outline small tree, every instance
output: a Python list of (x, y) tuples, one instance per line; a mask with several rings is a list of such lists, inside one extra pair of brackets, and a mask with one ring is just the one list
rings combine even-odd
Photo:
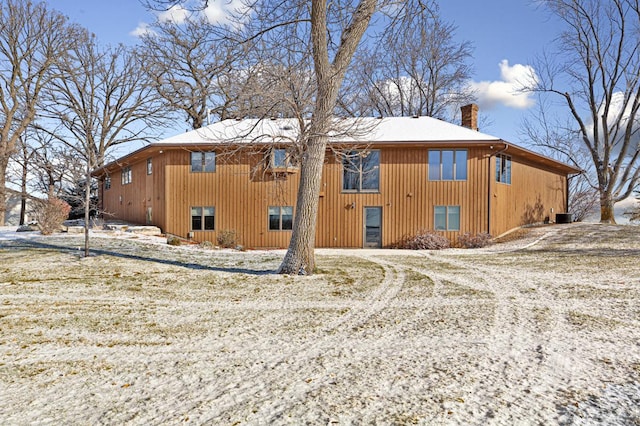
[[(139, 57), (131, 50), (121, 45), (114, 48), (100, 48), (86, 30), (73, 46), (71, 54), (55, 64), (60, 77), (53, 80), (47, 91), (45, 110), (49, 121), (42, 124), (57, 123), (57, 127), (39, 127), (52, 137), (71, 154), (82, 159), (84, 172), (83, 182), (92, 182), (91, 170), (104, 166), (109, 151), (116, 146), (128, 142), (145, 141), (153, 135), (153, 130), (163, 124), (163, 110), (147, 77), (142, 71)], [(89, 255), (89, 234), (92, 188), (90, 184), (84, 186), (85, 257)]]

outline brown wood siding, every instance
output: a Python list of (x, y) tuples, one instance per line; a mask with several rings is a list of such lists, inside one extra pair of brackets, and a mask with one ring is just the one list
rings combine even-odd
[(111, 174), (111, 188), (103, 192), (104, 201), (103, 205), (105, 218), (112, 218), (137, 224), (144, 224), (147, 201), (147, 190), (146, 161), (139, 163), (130, 165), (132, 173), (131, 183), (123, 185), (121, 179), (122, 173), (122, 169), (118, 169)]
[[(464, 232), (478, 233), (488, 231), (488, 199), (491, 198), (491, 234), (496, 235), (533, 220), (538, 221), (562, 211), (566, 195), (564, 175), (542, 169), (512, 157), (512, 185), (495, 183), (495, 159), (488, 147), (467, 148), (467, 179), (463, 181), (428, 181), (428, 150), (439, 147), (380, 147), (380, 190), (373, 192), (351, 192), (342, 190), (343, 169), (340, 160), (328, 151), (322, 179), (316, 240), (316, 247), (363, 247), (364, 207), (382, 207), (382, 245), (386, 247), (406, 235), (414, 234), (421, 229), (433, 230), (434, 226), (434, 205), (460, 206), (460, 231), (448, 231), (442, 233), (453, 242)], [(112, 171), (112, 188), (104, 192), (103, 199), (106, 210), (112, 212), (115, 218), (137, 223), (145, 223), (146, 207), (152, 207), (153, 223), (167, 233), (187, 238), (191, 230), (191, 206), (215, 206), (215, 231), (193, 231), (193, 240), (215, 242), (221, 230), (234, 230), (238, 237), (238, 243), (248, 248), (272, 247), (287, 247), (292, 231), (268, 231), (268, 206), (294, 206), (299, 176), (298, 172), (275, 175), (259, 164), (264, 155), (246, 153), (230, 155), (217, 154), (215, 173), (191, 173), (190, 168), (190, 152), (185, 149), (168, 149), (153, 155), (153, 176), (146, 176), (146, 158), (132, 165), (133, 179), (131, 184), (122, 186), (120, 182), (120, 170)]]
[[(268, 226), (268, 206), (295, 206), (295, 192), (298, 181), (298, 173), (279, 175), (277, 180), (270, 171), (265, 171), (251, 155), (245, 154), (227, 157), (218, 153), (216, 160), (216, 171), (211, 173), (190, 171), (190, 153), (186, 151), (172, 151), (166, 154), (169, 158), (165, 167), (166, 179), (166, 191), (172, 195), (166, 199), (166, 232), (186, 238), (191, 231), (196, 242), (206, 240), (216, 243), (219, 231), (235, 231), (238, 238), (238, 243), (246, 247), (287, 247), (292, 231), (269, 231)], [(191, 207), (204, 207), (211, 206), (215, 208), (215, 231), (199, 231), (191, 229)]]
[(461, 231), (442, 232), (448, 239), (455, 239), (460, 233), (465, 231), (476, 232), (486, 231), (486, 175), (487, 163), (482, 149), (468, 149), (468, 175), (466, 181), (428, 181), (428, 148), (402, 148), (386, 149), (382, 148), (380, 156), (380, 191), (373, 193), (346, 192), (342, 190), (342, 165), (333, 155), (329, 156), (324, 175), (322, 187), (324, 196), (320, 197), (319, 220), (316, 240), (319, 247), (363, 247), (364, 207), (381, 206), (383, 214), (383, 246), (387, 246), (397, 241), (406, 235), (411, 235), (422, 229), (434, 230), (434, 205), (460, 206)]
[(547, 220), (554, 221), (556, 213), (564, 212), (567, 194), (566, 189), (566, 176), (550, 170), (541, 169), (530, 163), (516, 157), (511, 157), (512, 163), (511, 184), (495, 182), (495, 158), (492, 158), (492, 234), (496, 236), (515, 228), (524, 225), (543, 222)]

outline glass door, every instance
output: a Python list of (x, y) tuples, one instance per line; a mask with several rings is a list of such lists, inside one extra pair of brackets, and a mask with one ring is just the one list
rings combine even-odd
[(364, 247), (369, 247), (380, 248), (382, 245), (382, 207), (364, 207)]

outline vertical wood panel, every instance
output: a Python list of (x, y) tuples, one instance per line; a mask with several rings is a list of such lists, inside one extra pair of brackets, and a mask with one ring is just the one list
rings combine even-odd
[[(455, 240), (460, 233), (486, 232), (488, 223), (488, 198), (491, 198), (491, 233), (497, 235), (528, 221), (541, 221), (563, 210), (565, 197), (565, 177), (512, 157), (512, 185), (494, 183), (495, 159), (488, 148), (468, 148), (468, 173), (466, 181), (428, 181), (428, 147), (380, 147), (380, 191), (371, 193), (342, 192), (342, 166), (340, 160), (329, 150), (323, 172), (316, 239), (317, 247), (363, 247), (363, 207), (381, 206), (383, 214), (383, 246), (388, 245), (421, 229), (434, 229), (434, 205), (460, 206), (460, 232), (443, 232), (449, 239)], [(261, 156), (245, 152), (232, 155), (218, 155), (216, 173), (191, 173), (190, 168), (190, 152), (185, 149), (168, 149), (153, 155), (153, 176), (146, 176), (146, 158), (131, 165), (133, 175), (132, 184), (122, 186), (120, 182), (120, 169), (112, 172), (112, 189), (103, 192), (104, 207), (115, 218), (136, 223), (145, 223), (146, 206), (153, 207), (153, 222), (168, 233), (186, 237), (190, 231), (190, 206), (214, 206), (216, 210), (216, 231), (194, 231), (194, 241), (215, 241), (221, 230), (235, 230), (239, 238), (238, 243), (248, 248), (267, 247), (287, 247), (291, 231), (268, 231), (268, 206), (295, 206), (299, 173), (288, 174), (285, 179), (277, 179), (259, 166)]]

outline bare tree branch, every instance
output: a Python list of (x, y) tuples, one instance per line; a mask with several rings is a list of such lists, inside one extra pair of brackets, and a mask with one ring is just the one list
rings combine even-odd
[(638, 114), (640, 103), (640, 19), (637, 0), (553, 0), (543, 2), (549, 10), (564, 21), (566, 28), (559, 38), (557, 59), (543, 58), (539, 67), (543, 72), (537, 86), (528, 90), (561, 97), (573, 121), (573, 126), (567, 132), (580, 137), (570, 139), (579, 143), (588, 150), (590, 162), (580, 165), (585, 169), (591, 169), (596, 177), (596, 185), (600, 200), (601, 222), (615, 222), (613, 207), (615, 203), (629, 197), (640, 181), (640, 122)]

